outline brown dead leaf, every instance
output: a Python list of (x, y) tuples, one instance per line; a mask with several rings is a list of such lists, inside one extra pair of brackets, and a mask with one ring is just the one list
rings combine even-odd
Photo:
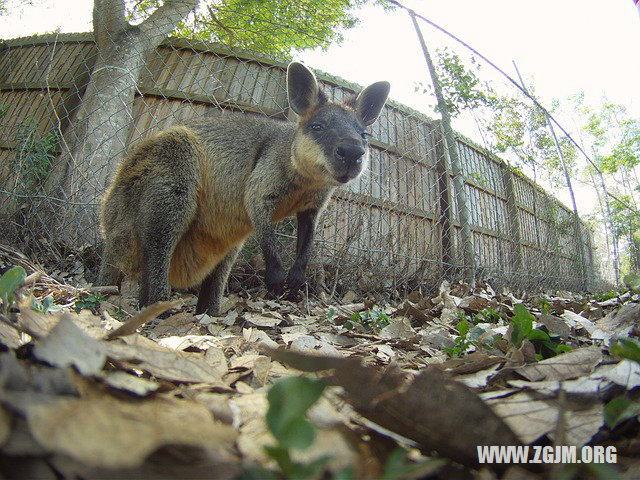
[(598, 401), (585, 404), (584, 400), (577, 403), (565, 402), (562, 406), (556, 399), (544, 399), (532, 392), (524, 392), (510, 396), (488, 400), (494, 411), (507, 422), (523, 443), (528, 444), (533, 442), (544, 435), (548, 435), (553, 438), (554, 434), (558, 429), (558, 422), (562, 413), (566, 423), (565, 439), (561, 443), (581, 446), (588, 442), (598, 431), (603, 426), (603, 412), (602, 403)]
[(464, 385), (446, 377), (441, 370), (430, 366), (415, 377), (408, 380), (403, 372), (393, 367), (381, 369), (361, 365), (360, 360), (313, 356), (280, 350), (270, 352), (271, 357), (304, 371), (334, 370), (327, 379), (329, 383), (343, 387), (346, 397), (355, 410), (363, 416), (385, 428), (419, 443), (426, 451), (435, 450), (442, 455), (468, 465), (477, 465), (477, 445), (519, 445), (518, 439), (504, 422), (473, 392)]
[(50, 404), (33, 406), (26, 414), (30, 429), (37, 441), (52, 453), (63, 454), (91, 466), (113, 469), (139, 467), (151, 453), (165, 445), (182, 445), (213, 449), (231, 461), (230, 447), (234, 442), (236, 434), (232, 428), (214, 421), (210, 413), (203, 405), (185, 400), (177, 401), (154, 399), (141, 402), (122, 401), (108, 396), (98, 398), (84, 399), (66, 399)]
[(20, 311), (20, 315), (18, 317), (18, 323), (21, 329), (33, 337), (38, 338), (46, 336), (57, 323), (59, 318), (49, 314), (37, 312), (31, 309), (32, 299), (31, 297), (25, 297), (18, 302)]
[(640, 304), (636, 303), (627, 303), (618, 310), (615, 310), (603, 318), (595, 322), (596, 327), (605, 333), (604, 338), (607, 341), (620, 335), (627, 336), (632, 329), (640, 324)]
[(9, 320), (3, 316), (0, 320), (0, 343), (11, 349), (15, 349), (26, 343), (30, 340), (30, 336), (19, 331), (16, 326), (11, 325)]
[(427, 314), (415, 306), (410, 303), (409, 301), (405, 301), (404, 305), (399, 309), (393, 312), (393, 316), (406, 316), (416, 320), (419, 324), (423, 325), (432, 321), (433, 321), (433, 317)]
[(133, 367), (146, 371), (157, 378), (174, 382), (197, 383), (207, 383), (216, 388), (228, 388), (227, 384), (223, 382), (221, 377), (209, 363), (203, 353), (181, 352), (158, 348), (153, 350), (139, 346), (113, 342), (108, 342), (107, 347), (107, 355), (111, 358), (120, 362), (128, 363)]
[(110, 340), (135, 333), (137, 329), (146, 323), (154, 319), (163, 313), (172, 308), (180, 306), (183, 302), (180, 300), (176, 300), (172, 301), (167, 301), (157, 302), (145, 308), (125, 323), (119, 328), (109, 333), (106, 338)]
[(113, 371), (104, 374), (103, 379), (106, 384), (113, 388), (129, 392), (142, 397), (154, 392), (160, 387), (159, 383), (145, 378), (129, 374), (123, 371)]
[(417, 335), (415, 331), (411, 326), (410, 318), (404, 317), (393, 318), (389, 324), (380, 330), (379, 334), (380, 338), (387, 339), (400, 339), (413, 340), (417, 338)]
[(106, 360), (106, 349), (104, 343), (91, 338), (72, 322), (68, 315), (62, 315), (57, 323), (51, 330), (46, 337), (40, 339), (36, 344), (33, 351), (35, 357), (52, 365), (63, 368), (72, 365), (82, 374), (87, 376), (96, 375), (100, 372)]
[(578, 349), (550, 358), (541, 361), (537, 363), (526, 365), (517, 369), (516, 372), (531, 381), (550, 380), (566, 380), (582, 376), (591, 374), (595, 366), (599, 364), (602, 360), (602, 352), (601, 348), (592, 346)]

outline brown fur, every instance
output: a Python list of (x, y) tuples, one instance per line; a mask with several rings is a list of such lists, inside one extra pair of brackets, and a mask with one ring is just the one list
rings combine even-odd
[[(255, 232), (264, 254), (267, 268), (266, 283), (270, 290), (281, 292), (286, 280), (290, 288), (298, 288), (302, 283), (316, 220), (336, 186), (358, 175), (366, 164), (366, 143), (359, 132), (376, 118), (388, 92), (388, 84), (381, 82), (366, 89), (355, 101), (353, 109), (326, 103), (311, 72), (299, 64), (291, 64), (288, 74), (289, 95), (293, 110), (302, 115), (298, 125), (263, 118), (237, 115), (219, 115), (172, 127), (138, 144), (120, 165), (102, 204), (101, 227), (105, 246), (99, 281), (104, 284), (117, 284), (123, 273), (139, 277), (141, 284), (140, 303), (144, 305), (168, 297), (171, 285), (180, 288), (202, 285), (197, 310), (216, 314), (231, 265), (246, 238)], [(294, 214), (299, 215), (297, 259), (288, 276), (284, 276), (278, 256), (273, 224)], [(318, 123), (327, 129), (318, 132)]]

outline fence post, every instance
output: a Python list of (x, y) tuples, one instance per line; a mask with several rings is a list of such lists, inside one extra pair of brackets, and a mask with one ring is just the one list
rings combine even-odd
[(445, 141), (440, 122), (438, 122), (438, 128), (434, 128), (433, 131), (436, 153), (436, 163), (437, 181), (438, 203), (440, 215), (437, 221), (440, 226), (441, 252), (441, 264), (442, 280), (450, 278), (450, 271), (454, 263), (454, 255), (452, 237), (452, 224), (451, 191), (447, 161), (447, 157), (444, 145)]
[(615, 281), (615, 286), (619, 287), (619, 264), (616, 234), (613, 227), (613, 222), (608, 193), (604, 179), (599, 158), (595, 146), (593, 148), (594, 160), (598, 168), (596, 169), (601, 185), (603, 192), (603, 196), (606, 208), (607, 220), (608, 225), (605, 225), (605, 230), (608, 226), (611, 235), (611, 239), (613, 258), (613, 262)]
[[(564, 173), (567, 186), (569, 190), (573, 208), (574, 218), (574, 224), (575, 236), (577, 244), (577, 249), (580, 257), (581, 277), (581, 287), (585, 292), (587, 289), (587, 283), (585, 259), (580, 224), (580, 220), (577, 209), (577, 205), (568, 169), (566, 165), (565, 158), (554, 130), (553, 125), (546, 111), (545, 110), (544, 114), (548, 127), (552, 135), (556, 148)], [(514, 60), (513, 64), (520, 81), (523, 89), (527, 91), (525, 84)]]
[(509, 241), (511, 246), (509, 258), (512, 262), (508, 268), (510, 271), (512, 280), (515, 276), (516, 272), (522, 272), (523, 265), (521, 233), (517, 203), (513, 179), (513, 173), (507, 164), (502, 165), (503, 178), (505, 190), (507, 206)]
[(408, 10), (418, 37), (433, 83), (442, 119), (442, 125), (454, 181), (454, 188), (457, 206), (458, 217), (461, 225), (461, 237), (463, 254), (464, 280), (471, 285), (475, 285), (475, 266), (473, 240), (470, 224), (470, 214), (464, 187), (464, 179), (455, 135), (451, 126), (451, 120), (448, 108), (445, 101), (435, 67), (432, 61), (425, 41), (416, 19), (414, 10)]

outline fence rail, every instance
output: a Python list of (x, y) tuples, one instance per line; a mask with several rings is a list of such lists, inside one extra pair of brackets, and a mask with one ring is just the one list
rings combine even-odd
[[(442, 279), (457, 280), (463, 266), (459, 223), (450, 167), (439, 122), (398, 103), (389, 102), (372, 128), (370, 170), (351, 186), (336, 191), (319, 228), (312, 267), (316, 281), (335, 292), (357, 289), (367, 291), (436, 286)], [(580, 290), (585, 280), (592, 288), (597, 282), (590, 231), (582, 224), (581, 237), (577, 239), (572, 228), (572, 212), (528, 179), (514, 172), (505, 162), (459, 135), (457, 141), (462, 163), (479, 276), (491, 279), (494, 283), (530, 289), (557, 288)], [(56, 242), (41, 215), (65, 200), (48, 194), (44, 188), (25, 183), (25, 170), (33, 167), (20, 155), (27, 131), (41, 139), (48, 132), (67, 133), (98, 55), (91, 34), (42, 36), (7, 41), (0, 45), (0, 104), (6, 112), (0, 120), (0, 223), (2, 242), (28, 243), (30, 249), (44, 255)], [(120, 155), (132, 144), (172, 124), (205, 114), (212, 109), (234, 110), (292, 120), (285, 93), (285, 63), (261, 56), (200, 43), (172, 39), (165, 41), (145, 63), (133, 107), (129, 135)], [(318, 77), (329, 98), (338, 101), (358, 90), (358, 86), (320, 72)], [(289, 253), (294, 225), (285, 222), (279, 231)], [(246, 274), (255, 275), (250, 259), (255, 247), (250, 245), (239, 269)], [(586, 279), (580, 278), (580, 248), (586, 249)], [(92, 234), (97, 244), (97, 227)]]

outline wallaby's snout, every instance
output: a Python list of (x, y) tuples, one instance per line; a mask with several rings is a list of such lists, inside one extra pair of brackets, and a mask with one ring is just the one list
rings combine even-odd
[(335, 161), (335, 178), (341, 183), (346, 183), (355, 178), (361, 173), (364, 168), (364, 162), (366, 150), (362, 144), (347, 140), (339, 143), (335, 150), (334, 157)]

